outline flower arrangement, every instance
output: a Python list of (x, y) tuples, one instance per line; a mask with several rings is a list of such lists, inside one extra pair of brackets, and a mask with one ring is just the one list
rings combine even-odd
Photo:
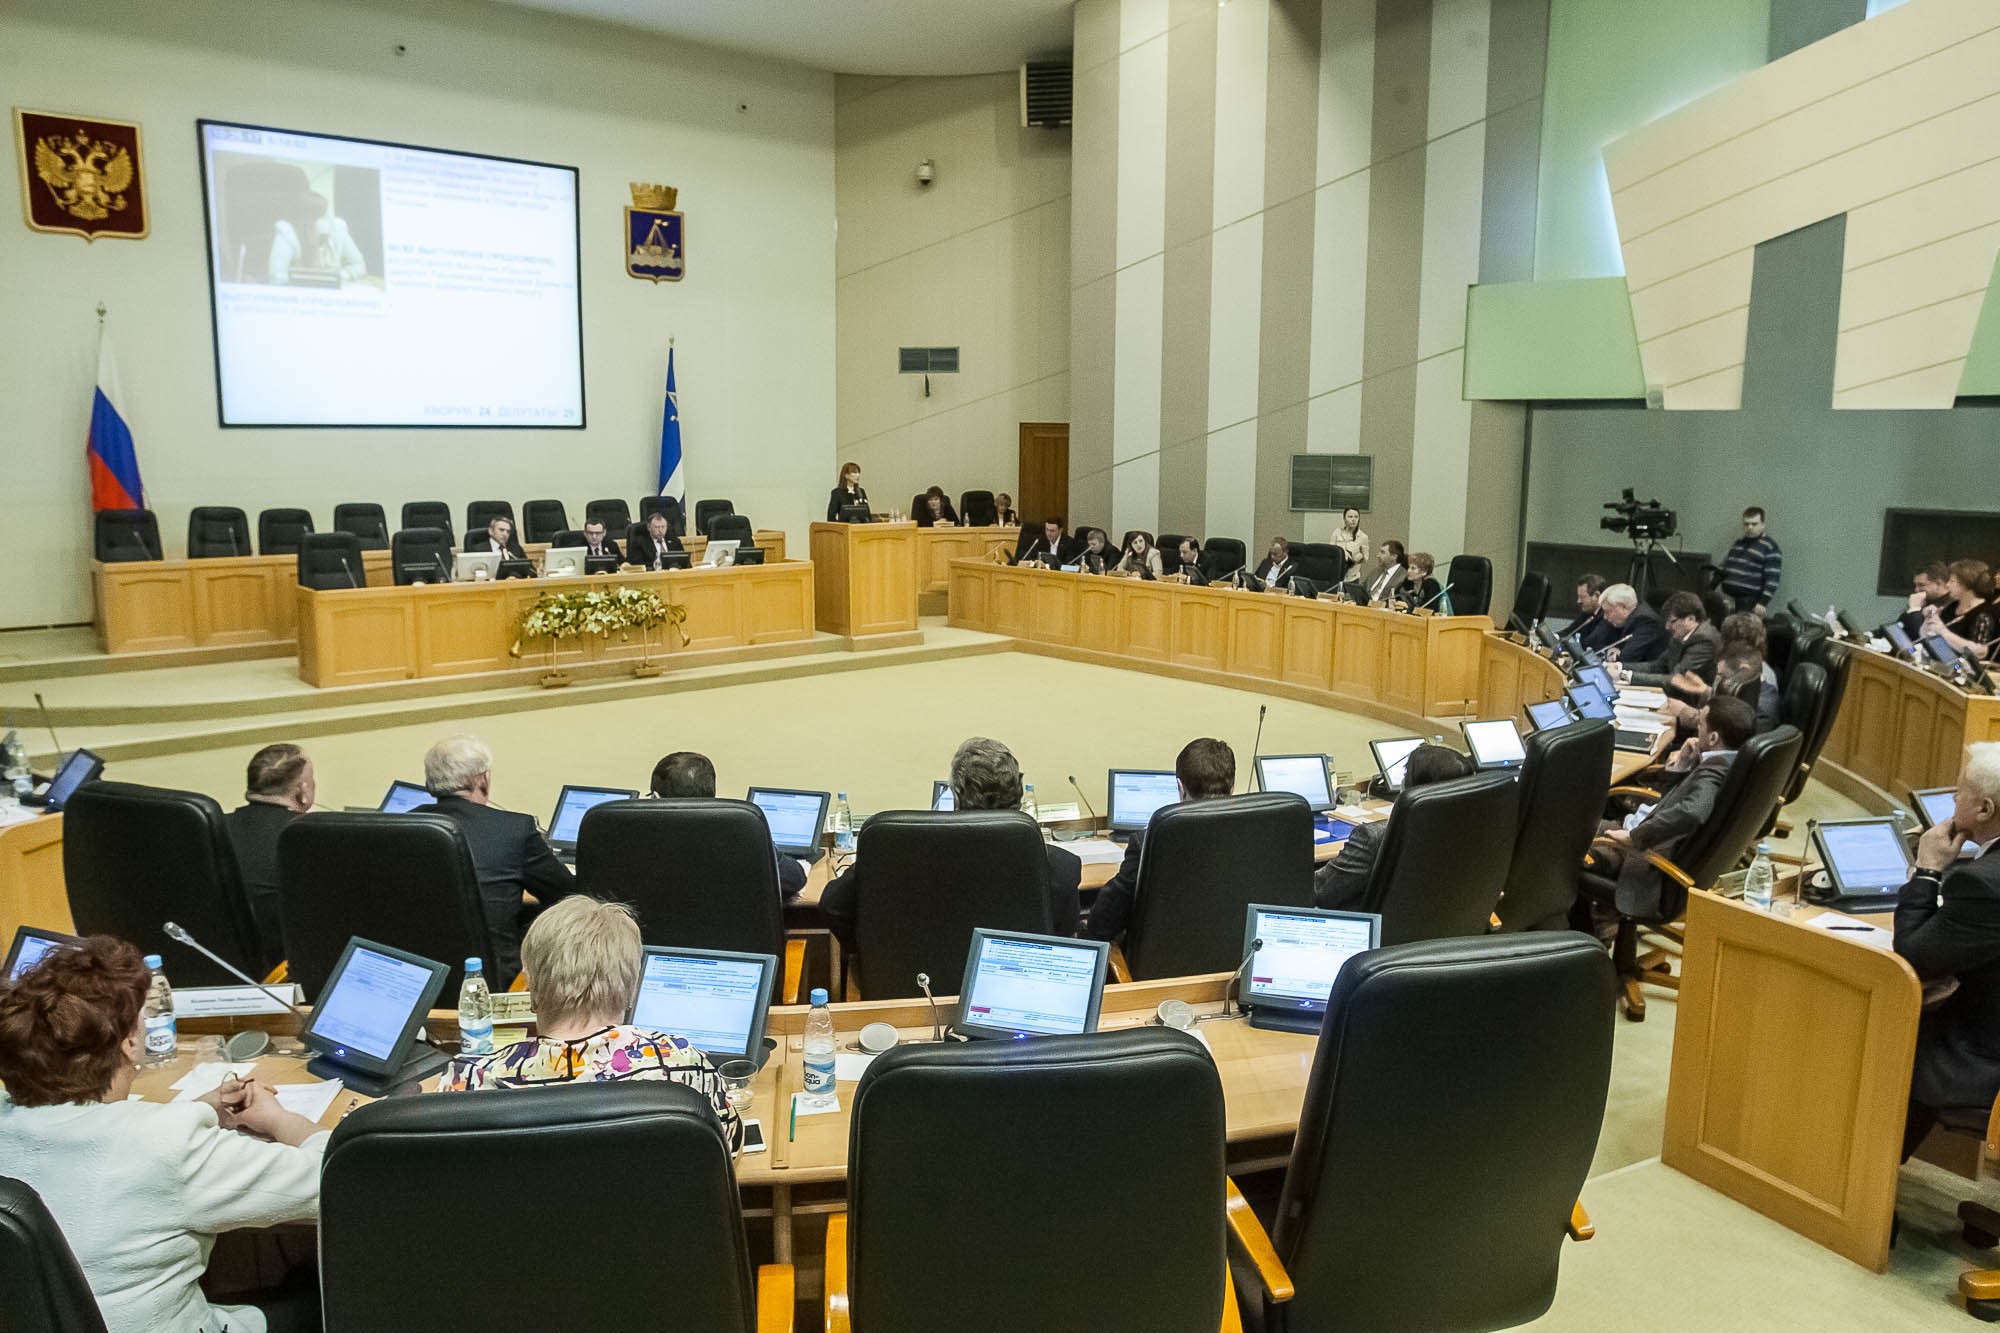
[(553, 665), (557, 642), (583, 636), (616, 634), (627, 640), (633, 631), (641, 632), (646, 649), (639, 671), (643, 675), (657, 672), (650, 662), (653, 630), (670, 625), (684, 647), (689, 641), (685, 631), (686, 607), (667, 601), (651, 589), (642, 586), (621, 585), (591, 589), (544, 592), (521, 613), (511, 654), (519, 657), (523, 640), (540, 639), (549, 644), (550, 670), (543, 683), (567, 683)]

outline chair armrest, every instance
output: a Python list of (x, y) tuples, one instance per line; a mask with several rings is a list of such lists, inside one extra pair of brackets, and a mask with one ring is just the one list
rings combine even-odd
[(1985, 1155), (1991, 1159), (2000, 1159), (2000, 1097), (1996, 1097), (1994, 1105), (1990, 1111), (1985, 1143)]
[(1648, 851), (1644, 856), (1646, 861), (1685, 889), (1693, 890), (1698, 887), (1689, 875), (1662, 854)]
[(1133, 978), (1120, 946), (1114, 943), (1110, 949), (1110, 966), (1115, 983), (1131, 983)]
[(1608, 793), (1609, 797), (1633, 797), (1657, 802), (1662, 797), (1660, 792), (1650, 788), (1633, 785), (1624, 785), (1611, 787)]
[(757, 1333), (792, 1333), (796, 1318), (795, 1273), (791, 1264), (759, 1265), (757, 1272)]
[(1571, 1216), (1566, 1229), (1570, 1239), (1581, 1242), (1593, 1238), (1595, 1234), (1595, 1227), (1580, 1201), (1573, 1205)]
[(806, 961), (807, 941), (802, 938), (787, 938), (784, 943), (784, 952), (781, 1003), (788, 1005), (799, 1005)]
[(527, 992), (528, 988), (528, 980), (526, 972), (522, 970), (515, 978), (508, 988), (509, 993)]
[(848, 1215), (845, 1211), (828, 1214), (826, 1229), (823, 1280), (825, 1319), (825, 1333), (850, 1333), (847, 1251)]
[(1296, 1294), (1293, 1282), (1276, 1253), (1268, 1235), (1233, 1180), (1226, 1178), (1226, 1219), (1232, 1241), (1250, 1262), (1270, 1299), (1275, 1302), (1289, 1301)]
[(281, 960), (263, 980), (263, 985), (272, 986), (282, 984), (289, 980), (289, 967), (288, 960)]

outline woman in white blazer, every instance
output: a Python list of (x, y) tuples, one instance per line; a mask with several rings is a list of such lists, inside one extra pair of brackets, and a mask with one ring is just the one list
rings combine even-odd
[(144, 1047), (142, 1012), (151, 976), (134, 946), (107, 936), (96, 936), (50, 955), (0, 991), (0, 1169), (35, 1188), (63, 1231), (110, 1329), (166, 1333), (251, 1333), (290, 1326), (283, 1311), (273, 1322), (256, 1306), (210, 1305), (198, 1286), (218, 1232), (316, 1219), (320, 1161), (328, 1133), (279, 1105), (269, 1087), (232, 1081), (198, 1100), (173, 1104), (127, 1101)]

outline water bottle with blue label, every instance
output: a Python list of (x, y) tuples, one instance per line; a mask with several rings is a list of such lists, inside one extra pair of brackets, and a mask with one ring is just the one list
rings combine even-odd
[(144, 1066), (151, 1068), (163, 1066), (173, 1061), (177, 1051), (177, 1030), (171, 986), (163, 974), (163, 959), (159, 954), (144, 956), (144, 962), (151, 974), (147, 997), (143, 1008), (145, 1053), (143, 1059)]
[(806, 1024), (804, 1038), (804, 1105), (814, 1109), (830, 1107), (835, 1103), (836, 1045), (834, 1024), (828, 1002), (828, 992), (823, 988), (814, 988), (810, 994), (811, 1008)]
[(459, 1052), (463, 1055), (484, 1055), (494, 1051), (494, 1028), (490, 991), (483, 973), (483, 961), (477, 957), (467, 957), (464, 966), (464, 978), (458, 1004)]

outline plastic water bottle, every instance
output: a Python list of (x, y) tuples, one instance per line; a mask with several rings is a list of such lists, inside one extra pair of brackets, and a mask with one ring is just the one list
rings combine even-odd
[(174, 1061), (177, 1050), (177, 1031), (171, 986), (163, 974), (163, 959), (159, 954), (145, 955), (144, 963), (152, 974), (143, 1012), (145, 1046), (144, 1065), (150, 1068), (163, 1066)]
[(837, 853), (852, 855), (855, 849), (855, 838), (852, 815), (847, 793), (837, 793), (830, 819)]
[(835, 1104), (836, 1039), (833, 1017), (828, 1006), (828, 992), (823, 988), (814, 988), (810, 994), (811, 1007), (806, 1024), (804, 1038), (804, 1102), (809, 1108), (824, 1108)]
[(1907, 837), (1916, 831), (1914, 824), (1907, 810), (1903, 808), (1897, 807), (1892, 810), (1892, 816), (1893, 824), (1897, 832)]
[(464, 978), (459, 997), (457, 1010), (460, 1053), (464, 1055), (483, 1055), (494, 1051), (494, 1029), (490, 991), (483, 973), (483, 961), (477, 957), (467, 957), (464, 966)]
[(1040, 826), (1040, 817), (1033, 784), (1026, 783), (1020, 808)]
[(1774, 875), (1767, 844), (1760, 843), (1757, 847), (1755, 856), (1746, 874), (1743, 899), (1746, 905), (1768, 913), (1772, 904)]

